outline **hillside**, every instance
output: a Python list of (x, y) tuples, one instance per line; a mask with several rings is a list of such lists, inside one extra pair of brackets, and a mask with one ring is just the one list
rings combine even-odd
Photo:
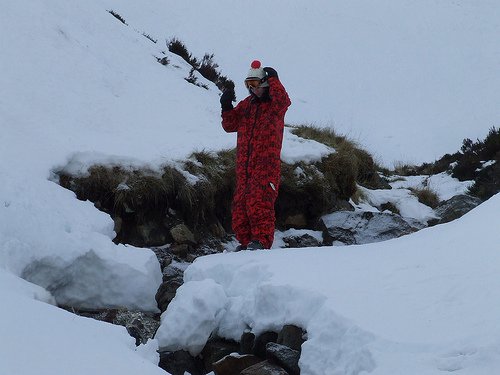
[[(164, 167), (177, 168), (194, 152), (213, 152), (234, 148), (235, 136), (226, 134), (220, 127), (219, 89), (195, 73), (206, 89), (187, 82), (192, 67), (167, 49), (166, 41), (178, 36), (197, 57), (212, 52), (223, 73), (236, 82), (238, 99), (246, 95), (240, 83), (254, 57), (277, 69), (294, 102), (286, 121), (292, 125), (316, 124), (347, 134), (371, 151), (381, 164), (429, 161), (456, 150), (463, 138), (483, 139), (498, 118), (498, 58), (499, 6), (494, 2), (455, 1), (349, 2), (290, 3), (257, 1), (238, 5), (224, 0), (215, 5), (200, 1), (192, 4), (161, 0), (115, 2), (111, 0), (70, 3), (60, 0), (34, 2), (1, 0), (0, 41), (2, 48), (0, 84), (0, 177), (0, 293), (3, 306), (0, 317), (0, 374), (160, 374), (157, 339), (137, 347), (125, 328), (85, 319), (62, 309), (122, 309), (159, 314), (155, 295), (163, 277), (156, 255), (149, 249), (114, 243), (116, 222), (88, 201), (82, 201), (58, 184), (59, 171), (85, 177), (93, 165), (156, 173)], [(188, 271), (189, 279), (216, 285), (219, 295), (254, 302), (257, 288), (264, 291), (270, 278), (277, 281), (277, 301), (287, 294), (305, 303), (313, 294), (340, 318), (325, 321), (334, 332), (337, 323), (376, 340), (367, 346), (368, 360), (358, 362), (357, 353), (341, 356), (352, 374), (365, 370), (401, 369), (405, 363), (418, 363), (419, 375), (462, 369), (464, 373), (491, 373), (498, 365), (495, 319), (498, 314), (495, 291), (487, 288), (496, 272), (494, 215), (499, 197), (495, 196), (455, 224), (440, 226), (376, 246), (332, 247), (312, 250), (327, 255), (319, 266), (308, 250), (277, 251), (261, 254), (221, 254), (204, 258)], [(372, 316), (363, 296), (370, 295), (376, 285), (396, 292), (370, 300), (382, 316), (397, 316), (402, 295), (432, 318), (437, 310), (438, 323), (399, 321), (400, 325), (414, 324), (415, 333), (402, 331), (401, 337)], [(319, 162), (332, 148), (286, 131), (281, 160), (294, 164)], [(243, 278), (239, 288), (227, 291), (225, 281), (213, 278), (210, 262), (218, 262), (225, 271), (232, 271), (231, 261), (255, 264), (247, 271), (261, 278), (261, 284)], [(281, 278), (275, 262), (265, 263), (272, 256), (294, 268), (305, 262), (323, 282), (299, 277), (308, 288), (299, 293), (301, 286)], [(266, 304), (258, 322), (240, 320), (241, 312), (234, 303), (225, 323), (252, 324), (263, 329), (285, 322), (264, 319)], [(351, 264), (350, 285), (330, 278), (328, 265)], [(331, 373), (329, 361), (318, 369), (307, 349), (301, 363), (306, 374)], [(365, 274), (378, 259), (400, 259), (381, 268), (385, 283), (377, 285), (378, 274)], [(327, 339), (325, 361), (347, 342)], [(469, 316), (455, 335), (441, 339), (459, 323), (452, 316)], [(320, 328), (309, 326), (301, 314), (294, 316), (314, 335)], [(395, 355), (384, 351), (384, 343), (397, 341)], [(348, 288), (338, 295), (324, 286), (332, 284)], [(441, 278), (440, 269), (451, 262), (448, 279)], [(423, 337), (441, 322), (444, 328), (433, 336)], [(417, 274), (424, 264), (433, 264), (428, 273)], [(407, 260), (400, 257), (400, 247), (411, 253)], [(357, 304), (350, 304), (350, 293), (358, 293)], [(185, 179), (194, 176), (183, 170)], [(427, 287), (437, 292), (428, 296)]]

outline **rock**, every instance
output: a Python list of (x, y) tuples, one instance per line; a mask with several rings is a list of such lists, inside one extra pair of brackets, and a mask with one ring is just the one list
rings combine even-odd
[(285, 325), (279, 333), (277, 339), (277, 343), (288, 347), (292, 349), (300, 352), (302, 344), (306, 341), (304, 337), (306, 334), (302, 328), (292, 325)]
[(196, 245), (197, 243), (193, 234), (188, 227), (184, 224), (179, 224), (170, 229), (170, 233), (172, 237), (177, 244), (187, 244)]
[(206, 371), (212, 371), (213, 367), (212, 366), (214, 363), (231, 354), (237, 352), (240, 346), (237, 342), (216, 338), (218, 339), (210, 339), (205, 346), (201, 354), (203, 359)]
[(253, 350), (255, 343), (255, 336), (256, 335), (251, 332), (244, 332), (241, 337), (240, 342), (240, 348), (239, 352), (242, 354), (253, 354)]
[(452, 221), (462, 216), (477, 206), (482, 203), (482, 200), (476, 197), (471, 196), (463, 194), (454, 196), (450, 199), (443, 202), (434, 210), (436, 214), (440, 219), (431, 221), (429, 224), (430, 225), (440, 224)]
[[(135, 240), (135, 245), (137, 246), (144, 247), (159, 246), (167, 242), (167, 235), (166, 228), (163, 227), (161, 223), (154, 221), (149, 221), (137, 226), (137, 236), (138, 236)], [(123, 221), (122, 224), (122, 229), (126, 229), (123, 226)]]
[(173, 256), (168, 252), (167, 252), (165, 248), (154, 248), (154, 247), (150, 249), (155, 253), (160, 264), (161, 269), (162, 271), (171, 264), (173, 260)]
[(266, 345), (270, 342), (276, 342), (278, 337), (278, 333), (269, 331), (263, 333), (256, 338), (253, 349), (253, 353), (258, 356), (262, 358), (266, 358)]
[(220, 239), (224, 238), (227, 234), (224, 228), (220, 222), (218, 222), (216, 223), (212, 224), (209, 226), (209, 230), (211, 234)]
[(247, 368), (239, 373), (242, 375), (289, 375), (287, 371), (275, 364), (273, 364), (268, 361), (264, 361)]
[(176, 256), (180, 258), (186, 258), (189, 252), (190, 248), (191, 247), (187, 244), (175, 244), (171, 246), (170, 251)]
[(330, 245), (335, 241), (339, 241), (345, 244), (361, 244), (384, 241), (411, 233), (423, 228), (425, 225), (414, 221), (405, 220), (401, 216), (390, 213), (382, 212), (360, 212), (340, 211), (321, 217), (326, 229), (323, 234), (325, 244)]
[(312, 247), (316, 247), (321, 246), (321, 242), (312, 236), (308, 234), (303, 234), (305, 235), (297, 236), (292, 236), (284, 237), (283, 240), (287, 245), (287, 247), (294, 248)]
[(159, 367), (167, 371), (172, 375), (185, 375), (185, 371), (193, 375), (203, 375), (205, 372), (203, 368), (203, 363), (199, 358), (195, 358), (190, 355), (187, 351), (179, 350), (181, 351), (169, 352), (160, 352), (160, 358)]
[(277, 364), (287, 371), (291, 375), (300, 375), (300, 369), (298, 364), (300, 357), (300, 352), (292, 349), (286, 346), (275, 343), (268, 343), (266, 346), (266, 354), (269, 361)]
[(241, 371), (262, 361), (263, 360), (253, 355), (228, 355), (213, 364), (213, 370), (216, 375), (239, 375)]
[(157, 302), (158, 307), (162, 313), (166, 310), (168, 305), (175, 296), (177, 290), (183, 283), (183, 270), (173, 265), (168, 265), (163, 271), (163, 278), (162, 283), (159, 288), (156, 294), (155, 298)]
[(61, 306), (62, 307), (75, 314), (86, 317), (125, 327), (130, 335), (136, 339), (136, 345), (144, 344), (153, 337), (160, 324), (160, 315), (151, 313), (114, 309), (93, 310), (79, 309)]
[(307, 219), (304, 214), (301, 213), (297, 214), (288, 216), (285, 220), (285, 224), (286, 228), (294, 228), (299, 229), (306, 228), (308, 223), (307, 224)]

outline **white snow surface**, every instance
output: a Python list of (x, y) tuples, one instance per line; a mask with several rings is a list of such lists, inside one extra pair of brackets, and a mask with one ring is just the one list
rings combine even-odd
[[(190, 327), (207, 321), (219, 323), (213, 331), (230, 339), (239, 339), (244, 330), (251, 330), (257, 334), (267, 330), (278, 330), (285, 324), (295, 324), (307, 330), (307, 341), (303, 344), (300, 365), (302, 374), (409, 374), (422, 375), (456, 371), (461, 374), (494, 374), (500, 369), (500, 329), (497, 323), (500, 312), (500, 289), (495, 287), (500, 269), (498, 214), (500, 199), (497, 195), (454, 222), (422, 230), (412, 235), (370, 245), (300, 249), (274, 249), (270, 251), (247, 251), (214, 255), (198, 258), (186, 271), (182, 293), (177, 295), (161, 318), (163, 323), (159, 330), (160, 348), (185, 348), (197, 354), (201, 346), (198, 340), (189, 343)], [(207, 292), (214, 295), (209, 313), (200, 313), (208, 300)], [(197, 308), (191, 308), (195, 300), (206, 301)], [(171, 328), (171, 320), (175, 320), (175, 332)]]
[(436, 193), (441, 202), (449, 199), (456, 195), (462, 194), (466, 194), (468, 189), (473, 185), (474, 181), (460, 181), (446, 172), (443, 172), (435, 175), (409, 176), (393, 176), (394, 182), (389, 183), (392, 188), (400, 189), (402, 188), (409, 189), (407, 188), (422, 189), (427, 188)]
[[(61, 169), (82, 175), (95, 163), (155, 169), (183, 159), (193, 151), (234, 148), (236, 137), (221, 130), (218, 90), (200, 77), (208, 91), (185, 82), (191, 68), (181, 59), (165, 51), (165, 38), (179, 37), (197, 58), (213, 51), (223, 73), (236, 82), (238, 99), (246, 95), (241, 84), (251, 60), (257, 58), (276, 68), (294, 103), (287, 114), (287, 123), (324, 125), (353, 138), (373, 152), (382, 163), (427, 161), (457, 149), (463, 138), (483, 137), (498, 118), (500, 4), (494, 1), (450, 0), (398, 1), (336, 1), (295, 2), (254, 0), (250, 3), (157, 0), (17, 1), (0, 0), (0, 130), (0, 301), (0, 374), (159, 374), (155, 341), (136, 350), (125, 329), (76, 316), (52, 305), (61, 304), (92, 308), (115, 307), (155, 311), (154, 295), (161, 280), (160, 266), (151, 250), (113, 244), (113, 223), (110, 217), (54, 183), (54, 172)], [(187, 270), (187, 285), (168, 313), (190, 301), (211, 307), (205, 311), (193, 308), (204, 328), (176, 344), (197, 351), (211, 327), (231, 338), (249, 327), (257, 331), (280, 326), (287, 320), (305, 326), (310, 334), (300, 362), (304, 373), (356, 373), (368, 368), (378, 373), (397, 373), (406, 363), (406, 373), (428, 374), (449, 371), (492, 374), (498, 366), (498, 331), (492, 317), (499, 314), (495, 286), (494, 221), (496, 197), (461, 221), (424, 232), (433, 234), (433, 241), (421, 234), (375, 246), (230, 254), (205, 258)], [(286, 129), (283, 148), (283, 161), (314, 161), (333, 149), (294, 136)], [(409, 216), (426, 218), (433, 214), (399, 196), (398, 200)], [(208, 295), (191, 294), (197, 280)], [(288, 282), (284, 270), (296, 271), (296, 281)], [(125, 26), (107, 11), (114, 10), (126, 19)], [(171, 63), (165, 67), (156, 58), (167, 56)], [(158, 40), (156, 44), (143, 36), (143, 32)], [(221, 273), (215, 279), (211, 273), (217, 267)], [(162, 333), (169, 324), (164, 316)]]
[(215, 3), (200, 0), (187, 2), (169, 0), (122, 1), (108, 0), (104, 3), (124, 17), (131, 27), (150, 35), (161, 43), (166, 39), (179, 38), (195, 56), (201, 57), (206, 53), (213, 53), (223, 73), (236, 82), (238, 100), (247, 95), (242, 83), (252, 59), (260, 59), (262, 63), (276, 68), (292, 100), (292, 105), (287, 114), (287, 122), (295, 124), (312, 124), (329, 127), (358, 141), (389, 167), (395, 162), (416, 163), (430, 161), (458, 150), (464, 138), (484, 138), (491, 126), (497, 126), (500, 115), (499, 70), (500, 56), (500, 2), (493, 0), (377, 0), (317, 0), (313, 1), (257, 0), (236, 3), (230, 0), (219, 0)]

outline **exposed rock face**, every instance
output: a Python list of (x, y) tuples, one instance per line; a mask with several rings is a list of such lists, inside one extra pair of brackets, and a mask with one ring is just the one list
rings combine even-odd
[(482, 203), (481, 199), (468, 195), (462, 194), (453, 197), (450, 199), (441, 203), (435, 210), (436, 214), (440, 219), (432, 221), (430, 225), (440, 224), (452, 221), (459, 218), (477, 206)]
[(325, 227), (323, 235), (325, 245), (331, 245), (337, 241), (347, 245), (356, 244), (362, 244), (382, 241), (402, 236), (417, 231), (424, 226), (415, 222), (410, 222), (395, 214), (382, 212), (360, 212), (340, 211), (321, 217)]

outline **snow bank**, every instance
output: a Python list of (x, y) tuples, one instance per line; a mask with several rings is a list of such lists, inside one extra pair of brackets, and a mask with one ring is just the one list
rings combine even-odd
[[(24, 183), (16, 184), (5, 183), (0, 186), (1, 205), (0, 212), (0, 266), (21, 277), (45, 288), (52, 293), (58, 304), (80, 307), (94, 308), (111, 307), (125, 307), (138, 310), (157, 311), (155, 294), (162, 277), (158, 261), (152, 251), (123, 246), (117, 246), (110, 241), (114, 236), (112, 220), (109, 216), (95, 209), (92, 203), (78, 201), (72, 193), (49, 181), (38, 181), (34, 183), (28, 179)], [(23, 181), (20, 177), (7, 175), (7, 181)]]
[[(33, 300), (18, 293), (19, 289), (14, 288), (8, 293), (2, 284), (0, 295), (2, 302), (0, 325), (0, 332), (3, 339), (0, 343), (0, 373), (11, 375), (47, 375), (62, 374), (85, 375), (91, 374), (100, 375), (118, 374), (129, 375), (137, 374), (160, 375), (167, 373), (157, 366), (158, 362), (146, 348), (135, 348), (135, 340), (129, 335), (124, 327), (116, 326), (91, 319), (80, 317), (45, 303)], [(147, 347), (154, 347), (154, 343), (150, 342)]]
[[(200, 311), (186, 311), (182, 319), (175, 312), (190, 301), (209, 298), (199, 284), (210, 284), (213, 291), (221, 288), (228, 300), (213, 299), (222, 313), (214, 332), (226, 338), (238, 339), (246, 328), (258, 333), (268, 330), (278, 330), (285, 324), (295, 324), (307, 330), (308, 339), (303, 346), (300, 366), (304, 374), (358, 374), (364, 371), (376, 374), (435, 374), (445, 371), (461, 370), (463, 374), (486, 374), (500, 365), (500, 344), (497, 318), (500, 313), (500, 291), (493, 287), (500, 272), (500, 257), (497, 246), (500, 240), (496, 217), (500, 204), (500, 194), (496, 196), (454, 222), (427, 229), (398, 239), (369, 245), (308, 249), (279, 249), (264, 251), (218, 254), (197, 259), (186, 271), (184, 288), (163, 314), (162, 321), (166, 322), (175, 317), (177, 337), (168, 338), (168, 345), (191, 346), (189, 335), (184, 333)], [(158, 344), (163, 347), (167, 342), (163, 334)], [(166, 331), (163, 324), (158, 332)]]

